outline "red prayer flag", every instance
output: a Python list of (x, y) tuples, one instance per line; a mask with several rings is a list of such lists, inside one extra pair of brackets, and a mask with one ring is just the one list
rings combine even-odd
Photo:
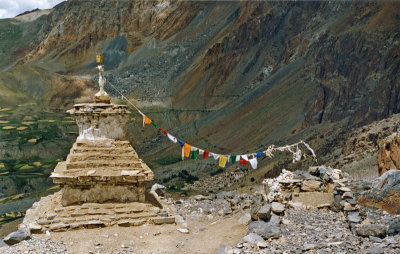
[(242, 160), (242, 159), (238, 161), (244, 166), (246, 166), (248, 161), (244, 160)]
[(209, 152), (210, 151), (204, 150), (203, 156), (203, 160), (206, 160), (208, 156)]
[(167, 135), (169, 133), (167, 131), (161, 128), (160, 129), (163, 133)]

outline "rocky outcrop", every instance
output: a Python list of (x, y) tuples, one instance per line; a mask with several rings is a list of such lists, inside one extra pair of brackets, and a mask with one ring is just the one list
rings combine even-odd
[(400, 138), (398, 134), (399, 133), (394, 133), (382, 141), (379, 147), (378, 156), (377, 160), (379, 176), (380, 176), (391, 169), (400, 169)]
[(400, 214), (400, 170), (390, 170), (385, 172), (382, 176), (378, 178), (378, 183), (374, 187), (361, 197), (359, 198), (358, 203), (364, 205), (369, 206), (373, 206), (387, 211), (393, 214)]

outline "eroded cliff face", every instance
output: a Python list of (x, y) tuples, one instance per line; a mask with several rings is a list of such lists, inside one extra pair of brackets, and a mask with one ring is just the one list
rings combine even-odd
[[(307, 139), (321, 155), (327, 153), (350, 129), (399, 112), (400, 46), (399, 26), (400, 4), (396, 2), (324, 2), (254, 2), (134, 1), (115, 0), (107, 1), (70, 0), (59, 5), (48, 15), (34, 41), (36, 46), (24, 56), (20, 66), (33, 66), (50, 75), (54, 74), (77, 78), (95, 78), (94, 54), (104, 54), (107, 80), (139, 103), (156, 122), (187, 141), (220, 152), (244, 152), (264, 147), (273, 142), (288, 142)], [(160, 151), (167, 156), (178, 151), (152, 130), (139, 131), (140, 118), (131, 129), (133, 141), (146, 160), (152, 160)], [(75, 95), (64, 98), (62, 90), (47, 97), (52, 104), (59, 96), (68, 101), (79, 97), (87, 89), (81, 89)], [(118, 95), (108, 86), (109, 93)], [(55, 102), (56, 107), (67, 103)]]

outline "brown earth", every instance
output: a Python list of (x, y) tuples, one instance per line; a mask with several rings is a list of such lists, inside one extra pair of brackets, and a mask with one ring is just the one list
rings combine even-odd
[[(178, 225), (172, 224), (159, 226), (150, 224), (145, 224), (141, 226), (129, 227), (122, 227), (116, 226), (104, 228), (92, 229), (86, 229), (63, 232), (52, 232), (49, 237), (45, 234), (37, 235), (33, 237), (48, 238), (56, 242), (62, 241), (64, 243), (68, 253), (88, 253), (88, 251), (107, 253), (127, 250), (127, 248), (135, 253), (215, 253), (221, 245), (236, 245), (247, 232), (247, 227), (238, 223), (241, 213), (239, 213), (220, 219), (212, 219), (195, 217), (187, 220), (189, 232), (189, 234), (182, 233), (177, 231)], [(101, 243), (95, 246), (95, 242)]]
[(370, 206), (378, 208), (386, 211), (392, 214), (399, 214), (400, 208), (400, 201), (399, 203), (400, 197), (400, 191), (395, 192), (392, 190), (385, 198), (379, 201), (375, 199), (368, 198), (363, 196), (359, 198), (357, 202), (361, 205), (366, 206)]

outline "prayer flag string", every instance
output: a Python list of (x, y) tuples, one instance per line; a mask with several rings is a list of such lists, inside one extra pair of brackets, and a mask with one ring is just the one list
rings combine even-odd
[(293, 144), (280, 147), (276, 147), (275, 145), (270, 145), (266, 150), (253, 153), (238, 155), (223, 155), (216, 153), (211, 152), (207, 150), (198, 148), (191, 145), (179, 139), (155, 123), (147, 116), (141, 111), (116, 88), (112, 83), (108, 82), (121, 96), (121, 98), (125, 100), (132, 106), (136, 109), (139, 114), (143, 117), (143, 127), (146, 125), (152, 125), (166, 135), (171, 142), (180, 144), (182, 151), (182, 160), (186, 157), (195, 160), (200, 156), (198, 155), (203, 155), (203, 160), (207, 160), (210, 155), (214, 160), (218, 160), (219, 167), (225, 168), (230, 161), (233, 165), (237, 162), (244, 166), (250, 164), (253, 169), (256, 169), (258, 165), (257, 159), (264, 155), (267, 157), (272, 158), (274, 152), (279, 151), (284, 152), (284, 151), (292, 153), (293, 159), (292, 161), (293, 163), (301, 160), (302, 157), (306, 158), (306, 154), (300, 150), (299, 145), (304, 145), (311, 153), (313, 158), (316, 158), (316, 155), (314, 151), (308, 144), (301, 140), (300, 142)]

